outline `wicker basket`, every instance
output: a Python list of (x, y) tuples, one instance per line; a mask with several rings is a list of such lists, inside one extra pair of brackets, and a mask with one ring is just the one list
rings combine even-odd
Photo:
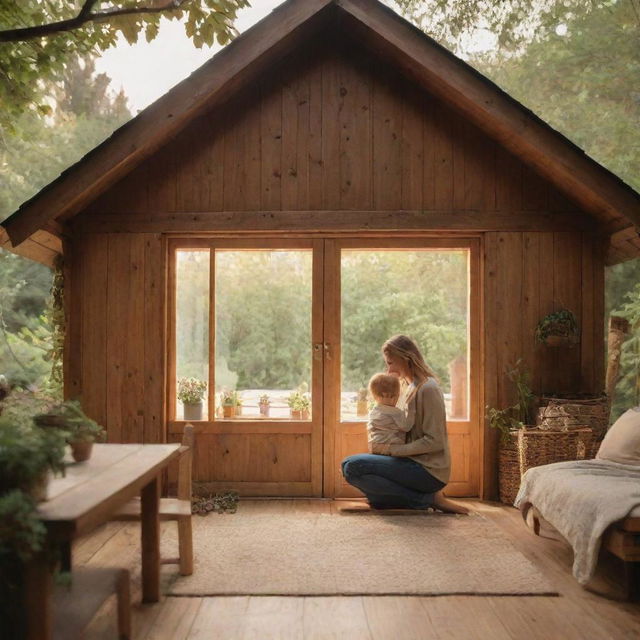
[(506, 442), (500, 441), (498, 452), (499, 490), (499, 498), (502, 503), (513, 505), (520, 485), (521, 477), (519, 463), (517, 431), (512, 431), (510, 441)]
[(609, 398), (605, 395), (599, 396), (579, 396), (564, 398), (542, 397), (537, 420), (538, 425), (541, 430), (563, 431), (588, 427), (592, 429), (595, 443), (601, 441), (607, 431), (610, 411)]
[(593, 457), (593, 448), (594, 435), (592, 429), (584, 428), (562, 431), (543, 430), (536, 428), (522, 429), (516, 432), (512, 432), (512, 442), (499, 444), (499, 493), (501, 502), (513, 505), (519, 489), (522, 475), (530, 468), (552, 463), (572, 460), (587, 459)]

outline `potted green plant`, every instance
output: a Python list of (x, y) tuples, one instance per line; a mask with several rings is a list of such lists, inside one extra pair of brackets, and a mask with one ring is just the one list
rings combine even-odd
[(366, 387), (361, 387), (357, 393), (357, 398), (356, 402), (357, 406), (356, 411), (356, 415), (360, 417), (368, 415), (368, 402), (367, 398), (368, 392)]
[(94, 442), (104, 442), (106, 435), (105, 429), (85, 414), (79, 400), (67, 400), (49, 409), (47, 413), (34, 416), (34, 422), (43, 427), (54, 427), (60, 429), (65, 434), (65, 438), (71, 449), (73, 458), (77, 462), (83, 462), (90, 458)]
[(57, 473), (64, 474), (65, 466), (64, 461), (66, 432), (56, 429), (42, 429), (37, 427), (29, 417), (3, 416), (0, 420), (0, 495), (14, 489), (18, 489), (31, 496), (37, 501), (45, 499), (49, 473)]
[(238, 404), (238, 393), (234, 390), (223, 390), (221, 393), (221, 403), (223, 411), (223, 418), (231, 418), (235, 417), (236, 413), (236, 409)]
[(309, 419), (310, 407), (310, 399), (308, 395), (298, 390), (296, 390), (290, 394), (287, 400), (288, 405), (290, 408), (290, 414), (292, 419), (305, 420)]
[(579, 329), (575, 315), (569, 310), (563, 308), (549, 314), (540, 320), (535, 329), (535, 341), (549, 346), (575, 346), (579, 341)]
[(507, 504), (513, 504), (520, 484), (520, 470), (517, 443), (517, 437), (518, 430), (523, 429), (532, 422), (533, 408), (535, 397), (529, 386), (528, 375), (521, 368), (521, 362), (519, 359), (515, 366), (507, 372), (507, 376), (515, 385), (517, 401), (514, 405), (501, 409), (486, 407), (487, 411), (486, 416), (490, 427), (499, 430), (498, 462), (499, 492), (501, 501)]
[(183, 405), (183, 416), (185, 420), (202, 420), (203, 408), (203, 401), (207, 388), (207, 382), (193, 377), (183, 377), (178, 380), (178, 398)]
[(259, 412), (261, 416), (268, 417), (270, 408), (270, 397), (266, 394), (264, 394), (259, 397)]

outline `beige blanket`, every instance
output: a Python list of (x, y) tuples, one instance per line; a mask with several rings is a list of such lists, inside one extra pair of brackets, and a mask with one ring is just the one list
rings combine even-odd
[(548, 522), (556, 528), (572, 546), (574, 552), (573, 575), (584, 586), (593, 576), (603, 533), (611, 524), (628, 516), (640, 503), (640, 467), (597, 460), (586, 460), (556, 463), (530, 469), (524, 474), (519, 492), (515, 501), (515, 506), (521, 508), (531, 503)]

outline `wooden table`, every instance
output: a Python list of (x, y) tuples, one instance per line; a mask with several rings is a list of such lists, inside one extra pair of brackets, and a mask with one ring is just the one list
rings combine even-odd
[[(68, 465), (65, 477), (54, 479), (49, 486), (47, 501), (39, 504), (38, 513), (47, 528), (48, 542), (47, 549), (63, 546), (108, 520), (115, 511), (129, 500), (139, 494), (142, 502), (141, 533), (142, 581), (143, 602), (157, 602), (160, 597), (160, 536), (158, 512), (160, 492), (160, 473), (179, 453), (180, 444), (96, 444), (90, 461)], [(51, 637), (52, 621), (51, 599), (52, 579), (48, 554), (46, 550), (34, 558), (27, 570), (26, 581), (26, 602), (28, 617), (28, 638), (45, 640)]]

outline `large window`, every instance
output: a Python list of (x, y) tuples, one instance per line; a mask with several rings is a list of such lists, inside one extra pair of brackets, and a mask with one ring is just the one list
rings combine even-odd
[[(176, 419), (248, 419), (252, 420), (277, 419), (309, 420), (311, 416), (311, 358), (312, 250), (247, 250), (221, 249), (211, 250), (181, 249), (176, 254)], [(201, 388), (207, 386), (202, 413), (191, 413), (180, 393), (181, 388), (188, 384)], [(215, 392), (209, 401), (209, 392), (212, 387)], [(215, 371), (210, 371), (210, 363), (215, 363)]]
[(469, 412), (468, 382), (469, 286), (469, 252), (465, 250), (343, 250), (341, 254), (341, 349), (341, 417), (343, 421), (365, 419), (370, 401), (365, 393), (369, 378), (384, 367), (380, 347), (388, 337), (399, 333), (409, 334), (418, 343), (426, 360), (439, 377), (447, 405), (447, 414), (450, 419), (466, 420)]

